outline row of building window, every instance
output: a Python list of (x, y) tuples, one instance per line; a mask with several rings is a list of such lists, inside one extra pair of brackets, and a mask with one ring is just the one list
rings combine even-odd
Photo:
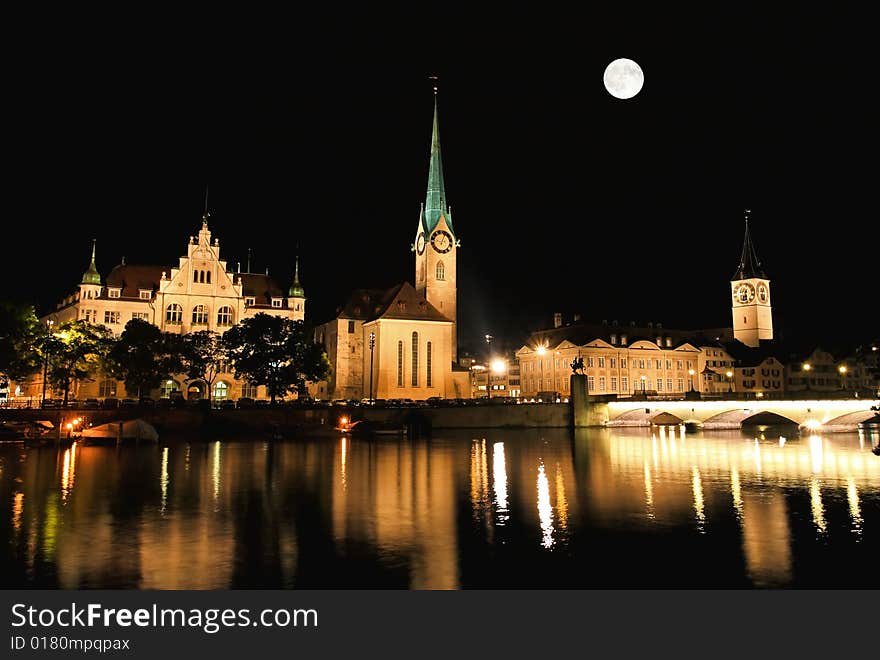
[(201, 270), (193, 270), (193, 277), (194, 275), (193, 282), (196, 283), (204, 283), (211, 284), (211, 271)]
[[(418, 332), (413, 332), (411, 336), (411, 376), (410, 381), (412, 387), (419, 387), (419, 341)], [(404, 387), (404, 343), (401, 339), (398, 343), (397, 378), (397, 387)], [(426, 387), (433, 387), (432, 354), (432, 342), (428, 341), (426, 345)]]
[[(173, 303), (166, 308), (165, 320), (166, 324), (181, 324), (183, 319), (183, 309), (181, 305)], [(206, 305), (196, 305), (192, 311), (192, 325), (208, 325), (209, 312)], [(231, 326), (233, 323), (233, 311), (231, 307), (225, 306), (217, 310), (217, 326)]]
[[(633, 379), (633, 391), (654, 389), (658, 392), (684, 392), (684, 378), (670, 379), (657, 379), (653, 382), (649, 379), (644, 379)], [(588, 391), (611, 392), (629, 392), (629, 377), (620, 377), (620, 388), (618, 391), (618, 377), (607, 378), (603, 376), (598, 377), (598, 390), (596, 386), (596, 377), (588, 375), (587, 382)], [(548, 389), (553, 387), (555, 379), (530, 377), (523, 382), (530, 385), (529, 391), (545, 391), (545, 382)], [(568, 379), (556, 377), (555, 382), (555, 390), (564, 392), (568, 390)]]
[[(587, 356), (586, 361), (586, 368), (606, 368), (606, 363), (611, 370), (617, 368), (618, 359), (614, 357), (597, 357)], [(524, 362), (523, 369), (534, 373), (536, 362), (539, 371), (543, 369), (550, 372), (552, 360), (548, 359), (543, 362), (539, 360)], [(651, 368), (651, 359), (638, 359), (632, 358), (632, 367), (642, 369)], [(567, 367), (566, 358), (556, 358), (552, 362), (553, 368), (558, 369)], [(619, 357), (620, 369), (628, 369), (628, 361), (626, 357)], [(663, 369), (664, 361), (656, 358), (653, 362), (656, 370)], [(683, 370), (685, 362), (681, 360), (675, 360), (675, 369)], [(666, 359), (665, 364), (666, 370), (673, 370), (673, 360)], [(693, 361), (686, 361), (687, 369), (693, 369)]]

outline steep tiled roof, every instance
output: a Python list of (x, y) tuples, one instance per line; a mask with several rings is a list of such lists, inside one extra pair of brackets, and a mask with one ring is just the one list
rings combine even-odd
[(163, 273), (171, 270), (167, 267), (152, 265), (116, 265), (106, 279), (106, 287), (121, 287), (121, 298), (139, 298), (139, 290), (146, 289), (155, 292), (159, 287), (159, 283)]
[(234, 276), (241, 279), (243, 287), (243, 296), (248, 297), (253, 297), (257, 306), (265, 305), (270, 307), (272, 298), (285, 298), (283, 290), (276, 280), (269, 275), (254, 273), (238, 273)]

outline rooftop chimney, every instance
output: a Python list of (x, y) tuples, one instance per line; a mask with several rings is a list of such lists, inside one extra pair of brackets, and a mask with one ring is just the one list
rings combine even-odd
[(562, 314), (558, 312), (554, 314), (554, 328), (557, 328), (561, 327), (562, 323)]

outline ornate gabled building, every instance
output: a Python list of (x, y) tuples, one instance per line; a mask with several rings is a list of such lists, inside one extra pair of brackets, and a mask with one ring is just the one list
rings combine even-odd
[[(221, 257), (219, 239), (212, 237), (206, 211), (198, 234), (190, 237), (185, 255), (180, 257), (176, 266), (139, 265), (123, 263), (114, 267), (103, 282), (96, 265), (96, 246), (93, 240), (91, 261), (77, 289), (62, 300), (54, 311), (43, 317), (42, 321), (51, 320), (56, 324), (77, 319), (106, 326), (118, 336), (130, 319), (140, 319), (157, 326), (164, 331), (179, 334), (205, 330), (222, 333), (239, 321), (262, 312), (295, 320), (304, 320), (306, 295), (299, 281), (298, 258), (295, 265), (293, 282), (287, 291), (267, 273), (233, 272)], [(241, 395), (260, 396), (262, 392), (236, 381), (231, 373), (223, 373), (218, 379), (212, 393), (215, 398), (236, 398)], [(123, 384), (101, 378), (95, 383), (81, 383), (76, 398), (121, 396), (124, 391)], [(207, 397), (203, 383), (188, 383), (176, 377), (162, 392), (167, 396), (170, 390), (186, 389), (191, 397)]]
[(383, 399), (426, 399), (432, 397), (470, 397), (469, 373), (452, 368), (457, 355), (456, 336), (457, 300), (456, 264), (459, 241), (453, 228), (450, 209), (447, 205), (440, 147), (436, 89), (426, 199), (420, 211), (417, 229), (411, 249), (415, 254), (415, 285), (405, 282), (388, 289), (357, 289), (338, 311), (336, 317), (316, 329), (316, 339), (324, 345), (332, 366), (332, 375), (328, 381), (317, 384), (312, 391), (317, 398), (348, 399), (376, 398)]

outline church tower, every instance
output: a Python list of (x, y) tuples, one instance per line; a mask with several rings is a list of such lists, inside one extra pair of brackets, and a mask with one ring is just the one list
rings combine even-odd
[(773, 340), (772, 313), (769, 280), (764, 273), (752, 242), (749, 229), (748, 218), (749, 211), (746, 210), (744, 242), (739, 266), (731, 281), (733, 325), (734, 338), (751, 347), (758, 347), (761, 340)]
[(413, 249), (416, 253), (415, 264), (415, 287), (435, 308), (452, 321), (452, 361), (457, 362), (457, 323), (456, 260), (459, 243), (452, 225), (451, 210), (446, 201), (440, 143), (437, 104), (437, 91), (434, 87), (434, 111), (428, 182), (426, 200), (421, 210)]

